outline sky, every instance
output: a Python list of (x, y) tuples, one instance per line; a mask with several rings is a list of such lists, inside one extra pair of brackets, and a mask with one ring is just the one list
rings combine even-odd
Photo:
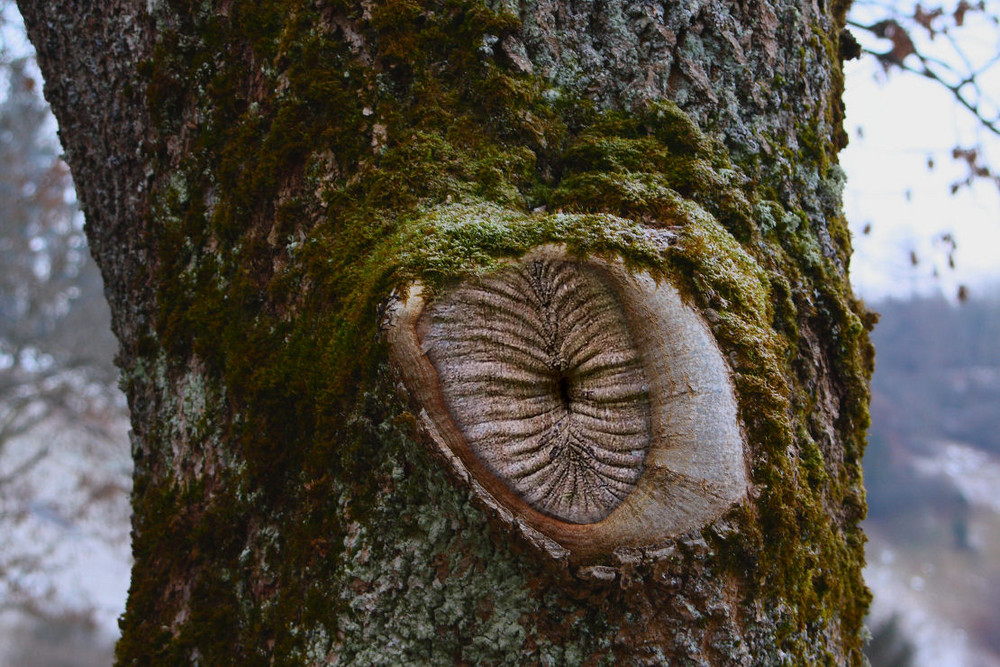
[[(892, 70), (887, 76), (880, 64), (871, 56), (846, 63), (845, 127), (852, 141), (839, 157), (848, 177), (843, 203), (853, 234), (855, 252), (850, 270), (856, 290), (869, 301), (889, 296), (903, 298), (913, 294), (940, 294), (953, 299), (960, 285), (966, 285), (973, 296), (994, 296), (1000, 292), (1000, 188), (983, 181), (952, 196), (949, 186), (967, 174), (967, 169), (951, 157), (953, 147), (982, 144), (996, 169), (1000, 169), (1000, 138), (981, 127), (972, 114), (955, 103), (951, 93), (940, 84), (916, 75)], [(1000, 55), (1000, 29), (970, 13), (961, 31), (953, 33), (970, 61), (987, 61)], [(943, 36), (917, 45), (942, 58), (959, 59)], [(982, 79), (983, 91), (995, 91), (1000, 101), (1000, 66), (994, 66)], [(866, 47), (879, 51), (888, 51), (888, 40), (873, 40), (856, 28), (851, 30)], [(884, 11), (861, 2), (853, 6), (852, 19), (867, 24), (865, 13)], [(949, 268), (947, 245), (939, 240), (947, 232), (955, 239), (954, 269)], [(991, 10), (1000, 12), (1000, 3), (993, 1)], [(919, 264), (911, 264), (911, 251), (915, 253)]]

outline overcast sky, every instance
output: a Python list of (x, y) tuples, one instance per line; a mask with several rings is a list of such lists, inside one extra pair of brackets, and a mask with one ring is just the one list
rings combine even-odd
[[(982, 183), (951, 196), (949, 185), (967, 175), (967, 169), (951, 157), (953, 147), (982, 144), (995, 169), (1000, 169), (1000, 139), (980, 126), (969, 112), (956, 104), (950, 92), (936, 82), (894, 70), (887, 78), (880, 64), (871, 56), (847, 63), (846, 124), (852, 143), (840, 156), (849, 180), (844, 195), (845, 209), (853, 231), (855, 252), (851, 270), (856, 289), (869, 300), (889, 295), (904, 297), (913, 293), (955, 295), (959, 284), (968, 285), (973, 295), (1000, 292), (1000, 192), (994, 184)], [(954, 36), (970, 60), (986, 61), (1000, 55), (1000, 29), (969, 13), (965, 28)], [(943, 58), (956, 58), (946, 39), (940, 36), (923, 46)], [(994, 67), (982, 81), (982, 89), (1000, 94), (1000, 67)], [(956, 240), (955, 270), (948, 268), (947, 245), (937, 240), (943, 233), (951, 233)], [(866, 39), (863, 31), (851, 29), (866, 46), (885, 51), (889, 43)], [(864, 24), (865, 4), (856, 2), (851, 16)], [(910, 252), (915, 252), (920, 264), (911, 265)], [(996, 12), (1000, 2), (987, 3)], [(870, 234), (862, 233), (870, 224)]]

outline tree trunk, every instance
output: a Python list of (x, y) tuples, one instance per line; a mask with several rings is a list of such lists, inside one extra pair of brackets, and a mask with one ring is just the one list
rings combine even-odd
[[(840, 35), (846, 9), (842, 4), (709, 0), (675, 3), (451, 0), (192, 2), (181, 0), (37, 0), (21, 4), (87, 217), (90, 245), (104, 276), (133, 424), (135, 567), (117, 655), (121, 663), (560, 664), (859, 664), (864, 613), (861, 457), (868, 419), (869, 321), (846, 281), (851, 244), (840, 206), (841, 90)], [(514, 388), (541, 392), (564, 417), (520, 441)], [(544, 464), (580, 482), (570, 489), (539, 482), (508, 454), (520, 445), (547, 452)], [(594, 438), (574, 435), (584, 397), (603, 396)], [(536, 319), (544, 355), (519, 347)], [(526, 377), (511, 366), (521, 354), (543, 358)], [(603, 312), (565, 319), (579, 300)], [(595, 347), (575, 362), (554, 349)], [(500, 357), (477, 367), (483, 344)], [(615, 358), (590, 375), (588, 358)]]

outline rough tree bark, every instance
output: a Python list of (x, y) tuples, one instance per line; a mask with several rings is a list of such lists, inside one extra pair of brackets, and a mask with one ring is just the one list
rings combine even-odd
[[(193, 2), (186, 0), (24, 0), (21, 4), (84, 208), (92, 251), (103, 271), (133, 423), (135, 565), (118, 657), (121, 663), (525, 663), (860, 664), (860, 631), (869, 596), (859, 575), (863, 560), (861, 462), (872, 359), (865, 313), (846, 282), (850, 243), (840, 206), (842, 2), (698, 0), (669, 2), (546, 0), (280, 0)], [(710, 334), (734, 401), (738, 492), (691, 522), (637, 536), (627, 526), (592, 543), (580, 537), (639, 489), (660, 489), (646, 478), (660, 454), (636, 444), (608, 501), (582, 508), (546, 499), (506, 479), (493, 445), (476, 445), (471, 478), (435, 437), (436, 417), (471, 434), (475, 418), (444, 414), (492, 387), (452, 390), (450, 409), (432, 408), (388, 342), (403, 303), (418, 291), (429, 303), (485, 303), (474, 287), (519, 280), (546, 294), (540, 271), (589, 266), (581, 288), (626, 306), (599, 329), (624, 332), (638, 321), (620, 286), (630, 273), (672, 292)], [(643, 328), (619, 354), (630, 397), (655, 403), (657, 388), (644, 346), (659, 344)], [(423, 343), (442, 377), (467, 378), (441, 351), (467, 342), (459, 316)], [(567, 383), (561, 359), (538, 367), (566, 409), (587, 386)], [(626, 423), (655, 439), (656, 407), (625, 407)], [(570, 264), (509, 264), (547, 244)], [(696, 447), (715, 438), (714, 417), (700, 424)], [(574, 470), (587, 470), (587, 450), (575, 449)]]

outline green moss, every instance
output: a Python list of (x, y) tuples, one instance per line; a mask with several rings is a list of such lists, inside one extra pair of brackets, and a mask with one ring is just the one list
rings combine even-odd
[[(162, 416), (184, 416), (153, 432), (136, 486), (136, 569), (118, 659), (144, 661), (152, 645), (164, 661), (259, 662), (270, 652), (302, 661), (337, 655), (346, 664), (383, 660), (442, 663), (613, 661), (624, 625), (593, 611), (606, 591), (563, 594), (543, 564), (493, 527), (415, 439), (414, 419), (387, 372), (379, 328), (387, 301), (416, 279), (437, 290), (544, 243), (564, 243), (574, 254), (616, 257), (677, 284), (690, 302), (708, 315), (733, 372), (757, 494), (728, 518), (735, 530), (705, 535), (711, 555), (698, 556), (716, 584), (737, 580), (747, 613), (740, 632), (799, 663), (820, 660), (813, 647), (841, 627), (854, 657), (867, 598), (858, 568), (862, 559), (860, 473), (871, 357), (858, 303), (852, 300), (841, 268), (849, 250), (833, 166), (797, 209), (779, 202), (783, 173), (764, 183), (753, 179), (671, 102), (628, 111), (604, 111), (515, 68), (492, 45), (517, 28), (515, 18), (468, 0), (391, 0), (373, 7), (369, 16), (348, 3), (257, 2), (216, 14), (177, 0), (162, 10), (160, 40), (152, 60), (141, 65), (159, 134), (151, 243), (158, 249), (157, 318), (131, 382), (155, 384)], [(847, 461), (831, 461), (818, 425), (812, 353), (829, 360)], [(684, 603), (706, 619), (689, 632), (702, 634), (737, 623), (713, 618), (708, 597)], [(635, 607), (663, 597), (655, 572), (638, 572)], [(217, 464), (199, 477), (172, 455), (175, 442)], [(831, 139), (801, 131), (800, 146), (822, 164)], [(806, 333), (832, 331), (830, 350), (804, 350)], [(678, 635), (674, 655), (702, 656), (700, 639)], [(347, 23), (368, 47), (361, 57), (342, 33)], [(833, 255), (810, 221), (819, 217), (830, 231)], [(199, 613), (160, 625), (193, 599)], [(186, 591), (166, 590), (186, 578)], [(221, 47), (239, 58), (215, 57)]]

